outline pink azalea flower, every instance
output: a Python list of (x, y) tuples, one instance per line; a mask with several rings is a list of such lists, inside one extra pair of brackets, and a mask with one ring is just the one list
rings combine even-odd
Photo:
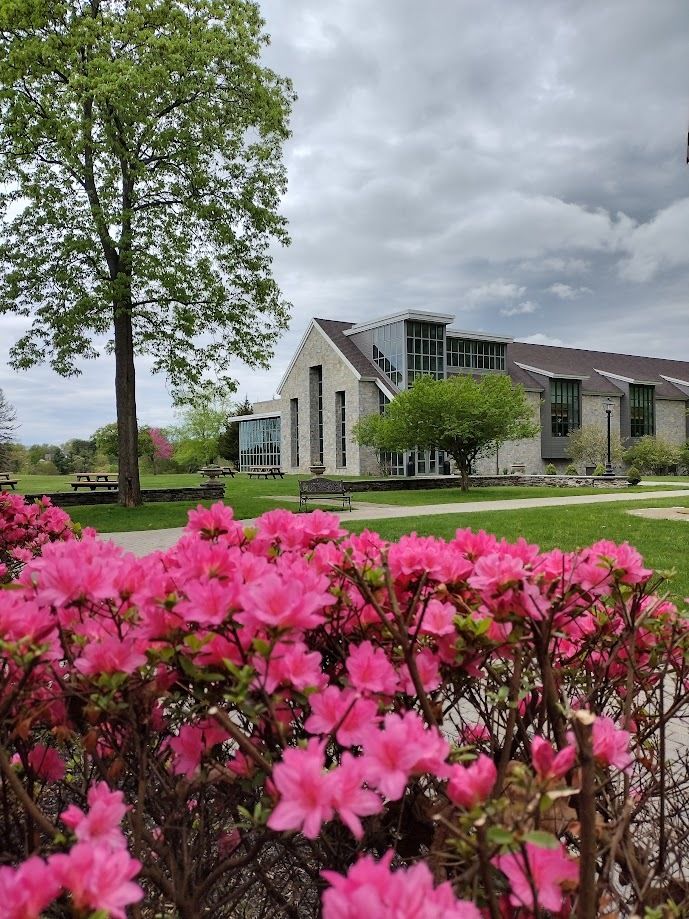
[(237, 620), (246, 623), (256, 622), (267, 627), (286, 629), (292, 628), (306, 629), (315, 627), (324, 620), (323, 607), (335, 602), (335, 598), (323, 590), (318, 589), (310, 591), (302, 579), (292, 578), (288, 581), (273, 573), (264, 576), (259, 583), (249, 585), (242, 592), (242, 604), (245, 611), (237, 615)]
[(354, 758), (350, 753), (344, 753), (341, 765), (332, 771), (329, 775), (331, 787), (331, 802), (336, 813), (357, 839), (361, 839), (363, 835), (363, 828), (359, 817), (379, 813), (383, 808), (383, 803), (380, 797), (372, 791), (362, 788), (362, 783), (364, 779), (364, 763), (362, 758)]
[(442, 602), (436, 599), (431, 599), (427, 604), (421, 620), (421, 633), (438, 636), (449, 635), (455, 633), (454, 619), (458, 612), (453, 605), (449, 603)]
[(447, 795), (453, 803), (469, 810), (477, 804), (485, 801), (494, 787), (497, 777), (497, 770), (492, 759), (484, 754), (480, 754), (478, 758), (468, 766), (457, 764), (452, 766), (447, 787)]
[(6, 866), (0, 867), (0, 918), (5, 919), (39, 919), (42, 912), (60, 892), (61, 885), (54, 875), (52, 866), (35, 855), (15, 868)]
[(143, 644), (140, 639), (132, 638), (121, 638), (107, 635), (98, 640), (87, 644), (81, 655), (74, 663), (75, 668), (85, 675), (97, 676), (103, 674), (118, 673), (132, 673), (146, 663), (146, 656), (143, 652)]
[(120, 828), (120, 824), (126, 812), (130, 809), (124, 802), (123, 791), (111, 791), (106, 782), (100, 782), (90, 788), (87, 795), (89, 810), (85, 813), (75, 805), (71, 805), (60, 815), (63, 822), (74, 831), (78, 842), (90, 842), (96, 844), (105, 844), (114, 849), (126, 847), (126, 841)]
[(331, 886), (324, 893), (322, 899), (322, 919), (404, 919), (481, 919), (481, 913), (475, 905), (466, 901), (457, 900), (448, 881), (434, 888), (431, 872), (423, 862), (409, 868), (391, 872), (390, 867), (393, 856), (393, 850), (389, 850), (378, 863), (372, 856), (364, 856), (352, 866), (344, 876), (332, 871), (323, 871), (322, 875)]
[(102, 910), (115, 919), (126, 919), (125, 908), (143, 898), (143, 890), (131, 880), (141, 869), (141, 863), (130, 857), (125, 849), (112, 850), (109, 846), (87, 843), (77, 843), (68, 854), (59, 854), (51, 857), (49, 863), (57, 880), (71, 893), (76, 909), (93, 911)]
[(211, 721), (203, 721), (198, 724), (181, 726), (178, 736), (169, 740), (168, 745), (174, 754), (172, 769), (175, 774), (182, 774), (189, 778), (193, 778), (198, 771), (203, 754), (217, 744), (227, 740), (230, 735), (216, 723)]
[(390, 695), (394, 694), (397, 688), (398, 681), (397, 674), (382, 648), (374, 648), (371, 642), (367, 640), (350, 650), (346, 663), (346, 668), (353, 686), (361, 692), (365, 691)]
[(282, 683), (301, 691), (308, 688), (320, 688), (326, 680), (321, 668), (322, 661), (321, 656), (317, 651), (310, 652), (302, 642), (279, 642), (274, 647), (269, 659), (257, 654), (252, 660), (258, 676), (254, 683), (264, 687), (268, 693), (272, 693)]
[(531, 755), (533, 768), (541, 779), (561, 778), (572, 768), (576, 759), (576, 748), (572, 746), (566, 746), (556, 754), (549, 741), (539, 736), (534, 736), (531, 745)]
[[(417, 669), (423, 689), (427, 692), (432, 692), (441, 685), (442, 679), (440, 673), (438, 656), (427, 648), (423, 648), (415, 657)], [(400, 669), (399, 683), (402, 691), (411, 696), (417, 696), (417, 691), (408, 667), (405, 663)]]
[(212, 539), (232, 532), (237, 528), (237, 524), (233, 519), (233, 509), (220, 502), (216, 502), (209, 509), (199, 505), (196, 510), (189, 511), (188, 517), (187, 532), (200, 534), (204, 539)]
[(490, 738), (490, 733), (486, 726), (481, 722), (477, 722), (472, 724), (468, 724), (464, 726), (461, 732), (461, 736), (464, 743), (468, 745), (474, 745), (488, 741)]
[(423, 722), (415, 712), (407, 712), (402, 716), (391, 713), (385, 716), (382, 730), (372, 726), (363, 738), (363, 747), (366, 779), (391, 801), (402, 797), (408, 780), (411, 775), (429, 772), (440, 775), (447, 771), (445, 760), (449, 751), (448, 744), (435, 728), (426, 728)]
[(188, 622), (194, 622), (208, 626), (221, 624), (230, 614), (232, 610), (239, 608), (240, 586), (235, 580), (226, 581), (215, 577), (202, 580), (189, 582), (185, 586), (186, 598), (177, 604), (176, 609), (184, 618)]
[(37, 776), (47, 782), (56, 782), (62, 780), (65, 774), (65, 762), (58, 752), (54, 747), (47, 747), (41, 744), (36, 744), (28, 755), (28, 762), (30, 767)]
[(268, 826), (275, 830), (301, 830), (308, 839), (315, 839), (318, 835), (322, 824), (333, 817), (331, 782), (329, 776), (324, 770), (324, 744), (312, 738), (306, 748), (285, 748), (282, 761), (273, 768), (272, 781), (280, 796), (280, 800), (268, 819)]
[(629, 751), (630, 733), (616, 726), (611, 718), (604, 716), (598, 716), (593, 724), (592, 733), (593, 754), (598, 762), (606, 766), (612, 766), (627, 772), (634, 760)]
[(377, 705), (373, 700), (359, 698), (356, 692), (351, 689), (340, 690), (338, 687), (330, 685), (323, 692), (314, 694), (309, 699), (311, 713), (305, 724), (305, 728), (309, 733), (327, 735), (333, 732), (337, 726), (336, 737), (341, 745), (346, 747), (361, 743), (366, 730), (376, 723)]
[[(563, 906), (563, 897), (562, 884), (576, 885), (579, 875), (578, 864), (569, 856), (561, 845), (556, 849), (546, 849), (527, 843), (525, 847), (526, 858), (523, 851), (499, 856), (493, 862), (506, 876), (510, 885), (510, 902), (515, 907), (525, 907), (532, 910), (537, 906), (555, 913), (559, 912)], [(533, 890), (535, 889), (537, 901), (535, 904)]]

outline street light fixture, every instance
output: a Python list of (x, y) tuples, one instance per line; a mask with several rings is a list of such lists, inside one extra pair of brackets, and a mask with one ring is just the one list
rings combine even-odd
[(611, 458), (611, 416), (614, 403), (609, 397), (603, 403), (607, 418), (607, 460), (604, 474), (606, 477), (610, 477), (614, 476)]

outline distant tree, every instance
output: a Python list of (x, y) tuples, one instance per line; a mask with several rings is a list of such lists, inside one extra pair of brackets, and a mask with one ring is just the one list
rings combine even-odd
[(625, 452), (624, 459), (627, 464), (635, 466), (641, 473), (651, 473), (662, 474), (677, 467), (681, 460), (681, 449), (663, 438), (648, 435), (641, 438)]
[[(592, 425), (590, 426), (583, 426), (571, 432), (569, 436), (569, 448), (572, 460), (576, 463), (590, 466), (605, 465), (607, 461), (607, 429)], [(624, 449), (619, 436), (611, 435), (611, 457), (613, 464), (619, 463), (623, 457)]]
[(418, 378), (411, 388), (400, 393), (388, 404), (385, 413), (367, 416), (354, 426), (354, 435), (360, 444), (386, 451), (399, 451), (415, 449), (439, 449), (452, 456), (460, 473), (462, 490), (468, 490), (471, 466), (481, 454), (495, 450), (495, 443), (535, 436), (539, 429), (522, 388), (514, 385), (507, 376), (495, 374), (476, 379), (469, 375), (460, 375), (444, 380), (435, 380), (429, 377)]
[(287, 242), (285, 220), (276, 212), (286, 184), (282, 152), (293, 95), (290, 83), (260, 64), (261, 51), (267, 41), (258, 3), (250, 0), (125, 0), (52, 3), (39, 0), (0, 2), (0, 252), (0, 314), (10, 312), (33, 317), (31, 328), (12, 349), (12, 365), (25, 369), (47, 359), (60, 375), (77, 374), (77, 359), (97, 357), (92, 335), (110, 335), (115, 358), (120, 500), (126, 507), (140, 504), (134, 353), (151, 353), (154, 370), (165, 373), (174, 386), (197, 386), (205, 376), (224, 388), (231, 386), (226, 369), (236, 355), (252, 367), (265, 366), (278, 333), (286, 326), (287, 307), (272, 276), (270, 248), (274, 241)]
[(147, 427), (142, 432), (148, 435), (147, 440), (143, 440), (143, 451), (142, 455), (147, 456), (151, 463), (153, 474), (157, 474), (156, 462), (162, 460), (168, 460), (172, 457), (174, 449), (172, 444), (162, 430), (158, 428)]
[(0, 470), (4, 470), (8, 463), (10, 454), (9, 447), (14, 438), (14, 435), (18, 427), (16, 417), (16, 412), (13, 406), (7, 400), (1, 388), (0, 390)]
[[(104, 454), (110, 462), (119, 462), (119, 446), (118, 425), (116, 421), (103, 426), (95, 431), (92, 437), (98, 451)], [(150, 456), (154, 450), (148, 428), (144, 427), (139, 428), (137, 424), (137, 458), (143, 456)]]
[(244, 415), (253, 414), (253, 406), (245, 396), (244, 401), (235, 405), (230, 417), (230, 421), (223, 432), (220, 435), (218, 443), (218, 451), (219, 455), (238, 466), (239, 464), (239, 422), (231, 422), (231, 417)]
[(689, 440), (680, 449), (679, 457), (680, 465), (684, 473), (689, 473)]
[(170, 430), (170, 435), (175, 447), (174, 457), (178, 462), (186, 467), (202, 465), (212, 462), (219, 456), (219, 439), (227, 425), (227, 420), (233, 409), (232, 404), (212, 386), (207, 386), (200, 392), (187, 400), (178, 410), (179, 423)]
[(86, 440), (86, 439), (75, 438), (68, 441), (64, 444), (62, 448), (67, 457), (73, 472), (80, 472), (92, 470), (96, 464), (97, 447), (93, 439)]
[(60, 447), (56, 447), (52, 454), (52, 461), (56, 468), (59, 474), (64, 475), (74, 471), (70, 459)]

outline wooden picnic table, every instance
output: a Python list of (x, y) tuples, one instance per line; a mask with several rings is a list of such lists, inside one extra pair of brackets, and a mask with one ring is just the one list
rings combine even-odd
[(268, 479), (269, 477), (276, 478), (283, 478), (285, 473), (278, 467), (249, 467), (245, 470), (250, 478), (255, 477)]
[(118, 475), (114, 474), (98, 472), (79, 472), (75, 474), (75, 480), (78, 482), (82, 481), (89, 482), (118, 482)]
[(10, 486), (14, 491), (18, 483), (18, 479), (11, 479), (11, 472), (0, 472), (0, 490), (4, 489), (5, 486)]
[(228, 476), (234, 478), (236, 471), (229, 466), (219, 466), (211, 465), (199, 468), (199, 474), (210, 479), (211, 482), (220, 477), (221, 476)]

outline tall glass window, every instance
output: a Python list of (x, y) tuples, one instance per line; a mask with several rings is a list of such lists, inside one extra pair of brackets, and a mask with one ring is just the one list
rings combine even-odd
[(448, 368), (453, 368), (501, 371), (505, 370), (505, 343), (465, 339), (448, 337), (446, 351)]
[(406, 321), (407, 344), (407, 385), (411, 386), (417, 377), (427, 375), (437, 379), (443, 379), (445, 375), (445, 331), (444, 326), (434, 323), (411, 321)]
[(640, 437), (646, 435), (653, 435), (655, 432), (654, 387), (640, 384), (630, 384), (629, 389), (630, 417), (630, 433), (632, 437)]
[(404, 357), (405, 353), (404, 330), (404, 323), (400, 321), (373, 328), (373, 361), (395, 385), (402, 387), (404, 378)]
[[(383, 472), (390, 475), (405, 475), (404, 458), (404, 454), (400, 452), (380, 451), (378, 455), (378, 460)], [(384, 414), (387, 406), (391, 400), (379, 389), (379, 413)]]
[(299, 466), (299, 411), (297, 398), (290, 399), (290, 435), (291, 457), (291, 464), (294, 468)]
[(251, 467), (280, 467), (281, 463), (280, 450), (280, 417), (256, 419), (239, 422), (239, 445), (240, 469), (244, 470)]
[(346, 412), (345, 391), (336, 391), (335, 396), (336, 441), (336, 465), (341, 468), (347, 466), (346, 435)]
[(311, 441), (311, 463), (324, 464), (324, 436), (323, 427), (324, 423), (323, 412), (323, 374), (321, 365), (309, 367), (310, 383), (310, 419)]
[(550, 385), (551, 417), (551, 429), (553, 437), (567, 437), (572, 431), (580, 427), (580, 382), (575, 380), (562, 380), (552, 379)]

